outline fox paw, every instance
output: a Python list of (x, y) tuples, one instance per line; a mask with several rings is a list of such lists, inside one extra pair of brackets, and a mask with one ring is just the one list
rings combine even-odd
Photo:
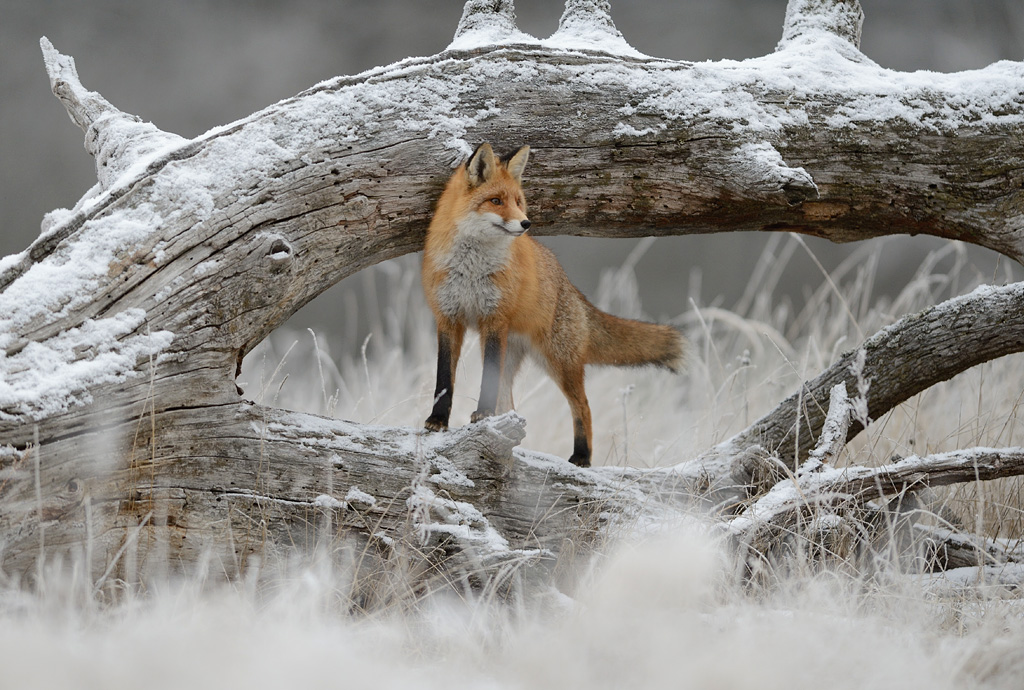
[(444, 431), (448, 429), (448, 422), (437, 417), (431, 416), (426, 421), (424, 425), (427, 430), (435, 432)]
[(581, 467), (590, 467), (591, 465), (590, 458), (589, 454), (585, 456), (581, 454), (574, 453), (568, 460), (571, 464)]
[(488, 417), (493, 416), (493, 411), (482, 411), (478, 410), (473, 412), (470, 419), (471, 423), (476, 423)]

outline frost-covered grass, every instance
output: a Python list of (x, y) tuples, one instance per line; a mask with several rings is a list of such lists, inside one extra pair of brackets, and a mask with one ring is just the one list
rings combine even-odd
[[(862, 244), (834, 269), (827, 272), (803, 238), (776, 234), (768, 243), (739, 301), (727, 309), (717, 301), (705, 304), (680, 296), (680, 314), (671, 320), (690, 338), (689, 370), (677, 377), (654, 369), (590, 368), (586, 384), (594, 421), (594, 463), (600, 465), (665, 466), (683, 462), (747, 427), (850, 348), (901, 317), (986, 284), (1002, 284), (1021, 279), (1020, 268), (957, 243), (940, 244), (917, 265), (907, 267), (904, 284), (879, 295), (875, 276), (896, 241), (884, 240)], [(332, 354), (328, 340), (311, 332), (277, 332), (248, 356), (241, 378), (247, 395), (265, 403), (367, 423), (419, 426), (430, 410), (434, 384), (436, 348), (434, 327), (419, 285), (418, 259), (407, 257), (377, 267), (377, 280), (363, 283), (370, 288), (366, 334), (350, 339), (347, 350)], [(843, 462), (866, 465), (886, 464), (895, 456), (923, 455), (971, 447), (1009, 447), (1023, 444), (1024, 357), (1017, 355), (990, 362), (929, 389), (872, 423), (843, 453)], [(936, 491), (937, 511), (960, 526), (998, 538), (1024, 537), (1024, 509), (1020, 500), (1021, 479), (1011, 479)], [(572, 448), (571, 422), (565, 398), (537, 364), (527, 362), (515, 385), (516, 409), (528, 420), (525, 447), (568, 458)], [(593, 302), (619, 315), (644, 318), (635, 268), (652, 241), (642, 242), (622, 266), (604, 273)], [(470, 336), (460, 361), (452, 419), (455, 426), (467, 423), (476, 402), (481, 373), (479, 344)], [(789, 267), (819, 270), (821, 281), (798, 299), (779, 295), (778, 284)], [(348, 331), (360, 328), (353, 318)]]
[[(73, 569), (45, 577), (43, 589), (32, 593), (12, 581), (0, 588), (0, 687), (155, 688), (206, 687), (339, 687), (510, 688), (514, 687), (1019, 688), (1024, 672), (1024, 607), (1018, 591), (997, 587), (967, 588), (899, 574), (898, 562), (866, 572), (817, 568), (797, 560), (765, 587), (746, 587), (719, 534), (698, 516), (605, 545), (563, 590), (503, 604), (486, 594), (423, 594), (404, 589), (400, 571), (381, 584), (392, 588), (390, 606), (368, 613), (352, 614), (353, 575), (343, 566), (289, 564), (250, 580), (212, 587), (200, 576), (173, 581), (151, 578), (140, 591), (126, 587), (116, 600), (99, 599)], [(815, 261), (800, 238), (781, 236), (771, 242), (737, 305), (682, 300), (676, 320), (692, 341), (689, 371), (676, 378), (659, 371), (607, 369), (590, 372), (587, 390), (595, 416), (597, 464), (667, 465), (681, 462), (745, 427), (859, 340), (907, 313), (969, 290), (979, 283), (1012, 280), (1011, 268), (976, 268), (961, 245), (948, 244), (907, 275), (906, 286), (888, 297), (875, 294), (874, 278), (887, 243), (864, 245), (799, 300), (780, 297), (775, 285), (791, 263)], [(365, 307), (367, 328), (345, 345), (307, 332), (275, 334), (247, 358), (241, 379), (247, 396), (272, 404), (364, 422), (419, 426), (430, 408), (435, 353), (433, 325), (420, 293), (417, 259), (410, 257), (374, 269), (384, 289)], [(867, 464), (887, 462), (893, 454), (921, 454), (977, 445), (1022, 445), (1022, 359), (1014, 356), (982, 366), (920, 395), (873, 425), (844, 452), (844, 462)], [(955, 488), (937, 496), (942, 518), (1016, 541), (1024, 531), (1018, 481)], [(525, 446), (567, 456), (572, 435), (565, 400), (537, 367), (530, 366), (515, 388), (518, 408), (528, 421)], [(616, 313), (640, 316), (633, 256), (623, 267), (604, 276), (595, 301)], [(467, 422), (479, 384), (479, 350), (470, 344), (461, 364), (453, 424)]]
[(268, 590), (249, 582), (200, 591), (196, 582), (155, 583), (146, 595), (127, 595), (119, 604), (104, 606), (57, 584), (38, 597), (9, 590), (0, 602), (0, 658), (3, 664), (3, 687), (136, 688), (141, 681), (154, 690), (189, 687), (569, 688), (868, 688), (1018, 688), (1024, 669), (1024, 609), (1018, 596), (997, 589), (977, 595), (936, 597), (914, 582), (886, 582), (798, 569), (770, 591), (750, 592), (737, 583), (734, 569), (712, 537), (698, 527), (676, 525), (625, 546), (613, 547), (578, 583), (574, 601), (554, 593), (514, 605), (448, 594), (403, 602), (372, 616), (350, 616), (345, 610), (346, 573), (316, 566), (281, 575)]

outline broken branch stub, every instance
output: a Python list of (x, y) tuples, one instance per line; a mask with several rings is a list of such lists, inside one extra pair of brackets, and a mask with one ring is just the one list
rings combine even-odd
[(855, 49), (860, 50), (861, 34), (864, 16), (859, 0), (789, 0), (787, 6), (782, 39), (779, 45), (780, 49), (795, 40), (812, 37), (815, 31), (841, 38), (849, 42)]
[(144, 123), (136, 116), (124, 113), (112, 105), (98, 93), (87, 90), (81, 83), (73, 58), (60, 54), (48, 39), (43, 37), (40, 42), (53, 93), (64, 105), (70, 117), (85, 133), (85, 148), (95, 158), (97, 177), (102, 189), (109, 189), (117, 179), (133, 167), (158, 152), (183, 145), (187, 141), (180, 136), (164, 132), (151, 123)]

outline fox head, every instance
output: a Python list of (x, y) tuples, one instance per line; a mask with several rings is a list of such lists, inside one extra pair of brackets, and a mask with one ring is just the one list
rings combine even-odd
[(522, 188), (522, 174), (529, 156), (529, 146), (523, 146), (505, 161), (498, 159), (489, 143), (483, 143), (476, 150), (466, 164), (466, 175), (470, 197), (469, 213), (475, 215), (479, 230), (488, 234), (501, 233), (514, 237), (524, 234), (532, 225), (526, 214), (526, 203)]

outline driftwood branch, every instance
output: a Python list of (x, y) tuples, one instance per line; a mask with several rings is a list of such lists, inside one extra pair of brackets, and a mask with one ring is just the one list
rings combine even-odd
[(922, 539), (928, 551), (924, 554), (925, 562), (931, 564), (933, 570), (942, 571), (960, 568), (998, 566), (1008, 563), (1024, 564), (1024, 543), (1019, 540), (1014, 542), (981, 537), (948, 527), (939, 527), (928, 525), (918, 524), (914, 526), (916, 532)]
[[(801, 465), (820, 436), (828, 414), (830, 393), (838, 384), (848, 391), (866, 390), (861, 399), (866, 420), (876, 419), (903, 402), (934, 385), (986, 361), (1024, 350), (1024, 321), (1019, 316), (1024, 308), (1024, 284), (1017, 283), (1002, 287), (986, 287), (903, 318), (868, 338), (858, 350), (850, 351), (759, 420), (729, 440), (712, 449), (692, 463), (692, 474), (727, 501), (727, 497), (759, 495), (784, 477), (786, 466), (791, 472)], [(844, 443), (864, 429), (865, 419), (853, 417), (846, 429)]]
[(861, 467), (832, 468), (813, 461), (796, 473), (792, 479), (783, 480), (731, 521), (731, 529), (738, 533), (752, 529), (777, 528), (781, 525), (792, 526), (801, 513), (812, 512), (825, 506), (835, 510), (843, 504), (855, 506), (885, 496), (924, 488), (1024, 475), (1024, 448), (975, 448), (919, 457), (913, 456), (879, 467)]
[[(902, 497), (926, 488), (1024, 475), (1024, 448), (976, 448), (921, 457), (910, 457), (879, 467), (855, 467), (833, 468), (811, 459), (788, 479), (781, 481), (727, 523), (728, 532), (746, 553), (748, 566), (772, 561), (782, 553), (819, 553), (826, 557), (853, 561), (857, 547), (881, 533), (903, 531), (904, 523), (899, 514), (903, 503), (916, 503)], [(1020, 561), (1015, 551), (982, 538), (932, 528), (918, 530), (917, 538), (906, 540), (916, 547), (913, 556), (925, 570), (997, 566)], [(888, 496), (900, 497), (893, 515), (887, 510), (866, 511), (866, 503)], [(1021, 571), (1013, 567), (1013, 576), (1019, 585)]]
[[(777, 52), (756, 60), (697, 65), (645, 57), (627, 45), (603, 0), (570, 0), (555, 35), (540, 41), (516, 29), (512, 3), (470, 0), (448, 50), (323, 84), (188, 142), (126, 114), (83, 86), (72, 59), (41, 43), (54, 92), (85, 136), (100, 182), (72, 209), (48, 213), (41, 236), (23, 253), (0, 260), (0, 527), (5, 571), (30, 572), (37, 562), (78, 549), (96, 580), (127, 576), (155, 549), (186, 569), (211, 552), (231, 576), (271, 546), (305, 548), (349, 537), (381, 557), (403, 545), (488, 570), (480, 561), (546, 562), (615, 521), (678, 502), (679, 496), (741, 486), (737, 501), (759, 494), (779, 480), (764, 460), (798, 466), (821, 435), (828, 392), (841, 382), (856, 399), (859, 379), (871, 382), (864, 418), (873, 418), (914, 393), (965, 368), (1022, 348), (1020, 285), (976, 293), (900, 321), (847, 356), (730, 443), (678, 468), (644, 472), (620, 468), (580, 470), (515, 449), (522, 423), (512, 416), (430, 440), (417, 430), (366, 427), (252, 405), (234, 385), (241, 358), (296, 310), (342, 278), (377, 262), (421, 249), (429, 212), (451, 165), (483, 139), (508, 147), (528, 143), (535, 153), (530, 180), (531, 219), (541, 234), (632, 236), (751, 230), (803, 232), (843, 242), (892, 233), (924, 233), (987, 246), (1020, 262), (1024, 255), (1021, 146), (1024, 65), (1004, 62), (966, 75), (908, 75), (881, 69), (859, 51), (861, 7), (851, 0), (791, 0)], [(834, 435), (822, 457), (837, 454), (843, 439)]]

